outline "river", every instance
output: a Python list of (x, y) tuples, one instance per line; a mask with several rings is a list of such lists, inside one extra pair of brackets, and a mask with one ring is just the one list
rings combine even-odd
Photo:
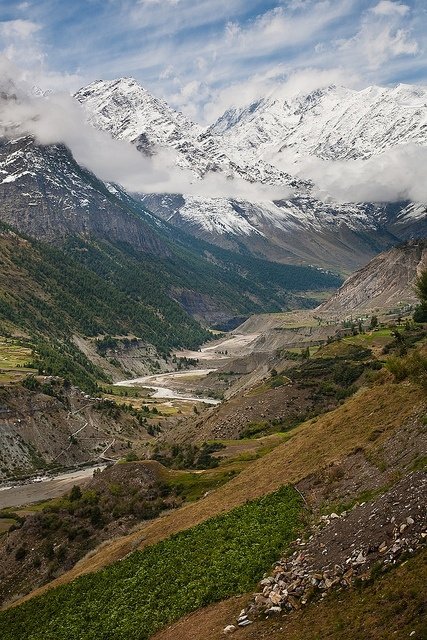
[(169, 380), (178, 382), (187, 378), (203, 377), (218, 369), (212, 368), (210, 369), (196, 369), (185, 371), (165, 373), (150, 375), (122, 381), (116, 382), (114, 386), (140, 386), (147, 387), (154, 390), (150, 397), (160, 399), (176, 399), (181, 401), (198, 402), (202, 402), (213, 405), (219, 404), (222, 401), (208, 397), (186, 395), (171, 387), (167, 386)]
[(87, 481), (93, 477), (93, 473), (95, 469), (104, 469), (107, 465), (102, 464), (94, 466), (87, 467), (59, 474), (55, 476), (47, 476), (31, 480), (23, 484), (18, 484), (8, 487), (0, 486), (0, 509), (5, 508), (15, 508), (24, 505), (61, 496), (72, 488), (75, 484), (79, 485)]

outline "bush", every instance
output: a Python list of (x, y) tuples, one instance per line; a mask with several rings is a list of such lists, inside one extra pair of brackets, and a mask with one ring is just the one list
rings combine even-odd
[(427, 357), (420, 353), (420, 351), (414, 351), (402, 358), (396, 357), (389, 358), (386, 364), (387, 369), (393, 374), (396, 382), (402, 381), (407, 378), (416, 384), (420, 384), (423, 388), (427, 388)]
[(15, 559), (18, 561), (22, 560), (26, 555), (27, 554), (27, 550), (23, 546), (19, 546), (15, 553)]

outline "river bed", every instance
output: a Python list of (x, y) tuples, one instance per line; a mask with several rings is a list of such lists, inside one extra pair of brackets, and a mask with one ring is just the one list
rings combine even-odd
[(219, 404), (221, 401), (210, 397), (194, 396), (185, 394), (166, 385), (170, 382), (184, 380), (187, 378), (203, 377), (218, 369), (212, 368), (210, 369), (196, 369), (185, 371), (174, 372), (157, 374), (139, 377), (133, 379), (116, 382), (113, 386), (122, 386), (126, 387), (133, 386), (139, 386), (148, 387), (154, 390), (150, 397), (158, 399), (165, 399), (169, 400), (174, 399), (182, 401), (195, 402), (202, 402), (213, 405)]
[(18, 484), (11, 486), (0, 486), (0, 509), (6, 508), (15, 508), (24, 505), (61, 496), (69, 490), (76, 484), (82, 484), (92, 478), (95, 469), (104, 469), (107, 465), (102, 464), (94, 466), (87, 467), (59, 474), (55, 476), (46, 476), (33, 479), (23, 484)]

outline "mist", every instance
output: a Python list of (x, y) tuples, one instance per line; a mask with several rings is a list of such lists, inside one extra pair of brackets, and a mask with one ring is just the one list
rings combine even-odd
[(298, 176), (310, 179), (315, 184), (314, 195), (322, 200), (332, 199), (341, 203), (373, 202), (377, 203), (386, 202), (396, 202), (409, 200), (422, 203), (427, 202), (427, 182), (426, 177), (427, 155), (427, 148), (412, 144), (405, 144), (389, 149), (382, 153), (366, 159), (327, 161), (316, 158), (305, 159), (299, 167)]
[(87, 123), (83, 107), (68, 94), (62, 93), (35, 95), (33, 90), (21, 83), (11, 81), (10, 66), (0, 66), (0, 91), (3, 95), (0, 100), (0, 135), (9, 139), (25, 135), (31, 135), (42, 145), (62, 143), (68, 147), (78, 163), (91, 171), (102, 180), (119, 184), (129, 191), (141, 193), (180, 193), (211, 198), (228, 197), (242, 200), (263, 201), (289, 197), (289, 188), (274, 187), (248, 182), (237, 177), (232, 179), (217, 173), (209, 173), (202, 179), (191, 171), (176, 165), (176, 155), (172, 149), (158, 148), (152, 156), (144, 156), (128, 142), (114, 139), (108, 133), (99, 131)]

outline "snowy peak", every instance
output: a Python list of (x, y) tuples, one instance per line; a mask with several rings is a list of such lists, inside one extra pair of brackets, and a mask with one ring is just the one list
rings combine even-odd
[(219, 137), (234, 150), (233, 156), (249, 153), (252, 158), (280, 161), (281, 154), (292, 163), (303, 157), (314, 156), (326, 159), (366, 158), (393, 146), (406, 143), (427, 144), (427, 88), (400, 84), (393, 88), (372, 86), (359, 91), (334, 86), (290, 98), (281, 96), (280, 91), (245, 108), (228, 110), (208, 131), (211, 135)]
[(116, 138), (127, 141), (135, 145), (139, 151), (149, 154), (155, 153), (161, 147), (174, 150), (176, 164), (193, 172), (196, 178), (202, 177), (209, 172), (222, 174), (229, 179), (238, 177), (249, 182), (258, 181), (261, 174), (266, 184), (289, 184), (291, 178), (278, 169), (259, 162), (255, 163), (253, 167), (247, 165), (245, 157), (236, 159), (230, 157), (227, 146), (215, 137), (205, 133), (202, 128), (189, 120), (183, 114), (172, 109), (162, 100), (155, 98), (133, 78), (121, 78), (111, 81), (96, 81), (78, 91), (74, 96), (85, 108), (88, 120), (94, 127), (106, 131)]
[(200, 128), (189, 120), (181, 113), (174, 110), (163, 101), (153, 96), (133, 78), (127, 77), (109, 81), (96, 81), (78, 91), (74, 96), (86, 109), (90, 123), (97, 128), (107, 131), (114, 137), (147, 147), (155, 145), (167, 146), (174, 145), (184, 136), (193, 136), (199, 134)]

